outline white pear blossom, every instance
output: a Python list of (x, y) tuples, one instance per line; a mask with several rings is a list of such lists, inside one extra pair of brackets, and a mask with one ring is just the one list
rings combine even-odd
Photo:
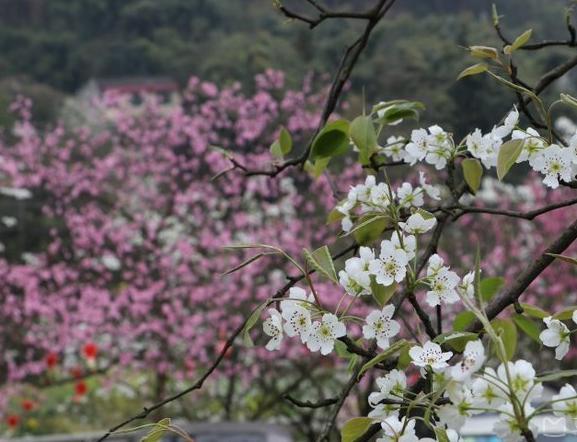
[(494, 369), (487, 367), (484, 371), (484, 376), (482, 377), (475, 378), (471, 386), (472, 391), (475, 401), (475, 406), (481, 408), (496, 408), (505, 403), (506, 391), (505, 386), (498, 380), (497, 375)]
[(544, 346), (556, 348), (555, 353), (556, 360), (562, 360), (569, 350), (570, 342), (570, 332), (566, 325), (562, 322), (550, 316), (542, 319), (548, 328), (542, 332), (539, 337)]
[(343, 322), (339, 321), (336, 315), (329, 313), (325, 313), (322, 318), (322, 321), (316, 321), (312, 324), (310, 332), (307, 337), (306, 344), (310, 351), (316, 352), (320, 350), (322, 355), (326, 355), (333, 351), (334, 345), (336, 339), (345, 335), (346, 333), (346, 328)]
[(436, 224), (436, 218), (432, 217), (427, 219), (424, 218), (422, 214), (417, 212), (413, 214), (408, 218), (406, 222), (400, 222), (399, 224), (406, 233), (416, 235), (425, 233), (432, 229)]
[(349, 258), (345, 263), (345, 269), (339, 272), (339, 282), (351, 296), (371, 295), (371, 285), (369, 269), (369, 262), (374, 259), (374, 255), (371, 249), (366, 247), (360, 247), (360, 257)]
[(383, 437), (378, 438), (376, 442), (419, 442), (415, 432), (415, 420), (406, 420), (406, 417), (400, 418), (397, 413), (388, 417), (381, 422), (381, 426), (383, 430)]
[(451, 402), (450, 404), (443, 405), (438, 409), (437, 413), (441, 421), (450, 428), (459, 431), (467, 419), (480, 412), (473, 409), (475, 408), (473, 396), (469, 388), (461, 386), (461, 388), (455, 389), (450, 396)]
[(443, 268), (430, 279), (429, 284), (430, 290), (426, 292), (426, 297), (425, 299), (428, 305), (432, 307), (443, 304), (452, 304), (460, 300), (459, 296), (457, 292), (457, 287), (460, 281), (459, 276), (454, 272), (447, 269), (449, 268)]
[(577, 323), (577, 310), (575, 310), (572, 315), (572, 320), (576, 325)]
[(458, 285), (457, 290), (462, 296), (467, 296), (473, 299), (475, 291), (474, 282), (475, 276), (475, 272), (471, 271), (465, 275), (462, 279), (461, 283)]
[(372, 204), (382, 209), (386, 209), (390, 205), (392, 201), (395, 197), (395, 193), (389, 187), (386, 183), (380, 183), (372, 189), (371, 200)]
[(508, 382), (507, 372), (505, 368), (505, 364), (501, 364), (497, 370), (497, 377), (506, 390), (509, 388), (515, 393), (518, 398), (527, 399), (527, 402), (533, 398), (539, 397), (542, 391), (542, 385), (535, 382), (536, 373), (531, 363), (525, 360), (518, 360), (514, 362), (507, 362), (508, 371), (511, 379), (511, 386)]
[(376, 338), (378, 346), (382, 349), (387, 349), (389, 346), (389, 339), (397, 335), (400, 330), (400, 326), (398, 322), (392, 319), (395, 309), (393, 305), (389, 305), (380, 310), (374, 310), (366, 317), (366, 324), (362, 327), (363, 335), (366, 339), (371, 339)]
[(447, 367), (448, 365), (447, 361), (452, 357), (453, 353), (451, 352), (443, 352), (440, 346), (434, 342), (428, 341), (422, 347), (418, 346), (414, 346), (408, 351), (414, 365), (421, 367), (430, 367), (434, 370), (441, 370)]
[[(512, 404), (507, 403), (498, 408), (501, 412), (499, 420), (494, 425), (493, 429), (497, 435), (505, 442), (520, 442), (526, 440), (521, 431), (520, 424), (514, 416), (515, 414)], [(525, 416), (530, 415), (534, 410), (527, 402), (524, 407), (524, 412)], [(537, 434), (537, 429), (536, 425), (533, 421), (529, 421), (529, 430), (533, 432), (533, 434)]]
[(405, 144), (405, 140), (403, 137), (389, 136), (386, 141), (386, 145), (379, 149), (379, 153), (382, 153), (396, 162), (399, 161), (408, 161), (408, 157), (406, 151), (404, 150)]
[(573, 176), (573, 156), (570, 149), (561, 147), (557, 145), (553, 144), (541, 152), (533, 161), (533, 166), (535, 170), (545, 175), (543, 183), (552, 188), (557, 188), (559, 185), (559, 179), (569, 183)]
[(394, 247), (401, 250), (405, 251), (409, 260), (413, 259), (416, 254), (416, 237), (413, 235), (404, 235), (395, 231), (391, 237), (391, 242)]
[(406, 266), (408, 265), (409, 261), (407, 254), (404, 250), (395, 248), (391, 241), (384, 240), (381, 244), (381, 251), (378, 259), (372, 260), (369, 264), (369, 270), (371, 274), (375, 275), (377, 283), (387, 286), (391, 285), (394, 282), (402, 282), (406, 275)]
[(409, 182), (404, 182), (399, 189), (398, 187), (396, 194), (399, 201), (399, 205), (405, 208), (416, 207), (420, 207), (424, 205), (423, 190), (418, 187), (414, 188)]
[(457, 291), (457, 287), (460, 282), (459, 276), (454, 272), (450, 271), (448, 267), (444, 266), (442, 258), (439, 255), (435, 254), (429, 258), (427, 272), (427, 276), (429, 279), (429, 291), (427, 291), (425, 299), (428, 305), (433, 306), (440, 305), (441, 303), (452, 304), (456, 302), (460, 299)]
[(410, 142), (404, 147), (409, 157), (410, 164), (413, 165), (418, 161), (422, 161), (426, 156), (428, 152), (429, 144), (429, 135), (426, 129), (416, 129), (411, 132)]
[(555, 415), (565, 417), (574, 423), (577, 422), (577, 392), (573, 386), (569, 384), (565, 384), (561, 389), (560, 392), (552, 397), (552, 407)]
[(450, 374), (453, 379), (460, 382), (470, 379), (472, 375), (481, 368), (485, 360), (485, 351), (481, 340), (476, 340), (467, 342), (461, 361), (461, 362), (451, 368)]
[(493, 133), (498, 137), (502, 139), (509, 135), (513, 130), (517, 124), (519, 120), (519, 113), (515, 106), (509, 113), (506, 117), (502, 125), (494, 128)]
[(430, 133), (428, 144), (428, 151), (425, 160), (429, 164), (434, 165), (437, 170), (443, 169), (446, 165), (448, 159), (450, 159), (453, 153), (449, 134), (440, 127), (435, 125), (428, 128)]
[(282, 317), (279, 311), (272, 308), (268, 310), (270, 315), (263, 323), (263, 332), (271, 338), (266, 345), (265, 348), (270, 351), (279, 350), (283, 337)]
[(440, 200), (440, 191), (438, 187), (431, 185), (427, 183), (425, 174), (421, 171), (419, 171), (419, 182), (420, 186), (424, 189), (425, 192), (431, 199), (436, 200)]
[(310, 303), (315, 301), (313, 295), (308, 293), (303, 289), (299, 287), (290, 287), (288, 294), (288, 298), (280, 302), (280, 306), (282, 313), (287, 312), (294, 308), (300, 307), (302, 308), (309, 309)]
[(517, 160), (517, 164), (528, 160), (530, 166), (534, 168), (534, 161), (546, 147), (546, 143), (536, 130), (528, 127), (526, 131), (514, 130), (511, 137), (513, 139), (520, 139), (524, 140), (523, 149)]
[(380, 391), (371, 393), (368, 398), (368, 402), (372, 407), (376, 407), (382, 400), (392, 398), (403, 394), (407, 386), (407, 381), (405, 373), (397, 369), (393, 369), (389, 373), (382, 377), (376, 378), (376, 383)]

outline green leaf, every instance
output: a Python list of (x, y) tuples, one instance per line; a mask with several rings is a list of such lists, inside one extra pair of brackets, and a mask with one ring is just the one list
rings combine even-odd
[(453, 331), (463, 331), (474, 321), (476, 317), (474, 313), (470, 311), (465, 311), (458, 314), (455, 318), (453, 324)]
[(397, 368), (401, 370), (404, 370), (411, 365), (412, 361), (412, 359), (409, 353), (411, 346), (412, 345), (407, 344), (399, 353)]
[(469, 158), (462, 161), (462, 167), (465, 181), (471, 190), (475, 194), (480, 187), (483, 174), (483, 168), (479, 160), (474, 158)]
[(420, 112), (425, 109), (424, 104), (420, 102), (403, 100), (395, 100), (381, 103), (373, 107), (372, 114), (377, 114), (376, 122), (379, 124), (394, 125), (406, 119), (413, 119), (418, 121), (420, 116)]
[(365, 434), (368, 430), (374, 423), (373, 419), (366, 417), (357, 417), (349, 420), (344, 424), (341, 430), (341, 442), (353, 442), (360, 437)]
[(544, 382), (549, 382), (558, 380), (564, 378), (577, 376), (577, 369), (570, 369), (568, 370), (564, 370), (544, 373), (536, 378), (537, 381)]
[(498, 52), (496, 48), (485, 46), (471, 46), (469, 48), (470, 54), (474, 57), (478, 58), (482, 58), (497, 59), (498, 57)]
[(428, 211), (421, 208), (417, 208), (414, 212), (420, 214), (423, 218), (424, 220), (428, 220), (436, 217), (435, 216), (435, 215)]
[(510, 54), (516, 50), (521, 48), (522, 47), (528, 42), (531, 37), (532, 33), (532, 29), (529, 29), (515, 39), (511, 45), (505, 47), (504, 50), (505, 53)]
[(291, 152), (293, 145), (292, 138), (290, 134), (286, 128), (282, 127), (279, 134), (279, 142), (282, 154), (286, 155)]
[(526, 315), (535, 318), (542, 319), (549, 316), (553, 316), (550, 313), (544, 310), (539, 307), (524, 303), (520, 304), (523, 310)]
[(435, 427), (434, 429), (436, 437), (437, 442), (450, 442), (450, 440), (445, 429), (440, 427)]
[(376, 365), (381, 362), (387, 359), (399, 351), (409, 343), (404, 339), (400, 339), (394, 343), (388, 348), (378, 355), (363, 365), (358, 375), (359, 378), (368, 370)]
[(370, 156), (376, 151), (377, 145), (377, 137), (374, 125), (372, 119), (367, 116), (359, 116), (353, 120), (350, 126), (350, 136), (359, 151), (359, 159), (362, 164), (368, 164)]
[(155, 425), (141, 440), (141, 442), (156, 442), (160, 441), (166, 432), (168, 431), (166, 427), (169, 427), (171, 424), (171, 418), (164, 418), (155, 424)]
[(268, 306), (270, 301), (268, 300), (258, 306), (252, 313), (247, 320), (244, 326), (242, 333), (243, 338), (243, 342), (246, 347), (253, 347), (254, 344), (250, 336), (250, 330), (257, 324), (264, 309)]
[(465, 348), (467, 342), (478, 339), (478, 334), (470, 332), (449, 332), (437, 336), (433, 341), (440, 345), (446, 344), (458, 352), (462, 352)]
[(380, 284), (378, 284), (373, 276), (371, 279), (371, 291), (373, 296), (377, 303), (380, 307), (384, 307), (386, 303), (390, 300), (396, 291), (398, 286), (396, 282), (388, 286), (384, 286)]
[(577, 265), (577, 258), (570, 257), (558, 254), (548, 253), (547, 254), (547, 255), (563, 261), (573, 265)]
[(577, 310), (577, 306), (570, 306), (559, 312), (554, 315), (553, 316), (554, 319), (559, 319), (557, 320), (563, 321), (572, 319), (573, 311)]
[(350, 233), (352, 233), (356, 241), (360, 245), (364, 245), (372, 242), (380, 238), (385, 229), (389, 226), (389, 220), (387, 217), (380, 215), (377, 216), (373, 215), (368, 215), (370, 216), (361, 217), (360, 223), (352, 229)]
[(506, 142), (502, 144), (500, 148), (498, 153), (497, 166), (497, 174), (500, 181), (504, 178), (516, 161), (523, 150), (524, 140), (520, 139), (515, 139)]
[(495, 295), (503, 286), (505, 282), (504, 278), (500, 277), (493, 277), (489, 278), (486, 278), (480, 281), (479, 289), (483, 300), (487, 302), (491, 300)]
[(513, 316), (513, 320), (519, 329), (522, 331), (533, 340), (538, 343), (540, 343), (539, 334), (540, 336), (540, 329), (538, 325), (532, 320), (522, 315), (517, 314)]
[(306, 162), (304, 167), (305, 171), (311, 175), (315, 179), (320, 177), (326, 169), (331, 159), (329, 156), (325, 158), (317, 158), (314, 162), (308, 161)]
[(335, 339), (335, 351), (338, 356), (342, 358), (349, 358), (352, 354), (348, 352), (347, 347), (345, 343), (337, 339), (336, 341)]
[(312, 267), (314, 268), (333, 282), (337, 283), (338, 281), (335, 268), (329, 248), (326, 245), (319, 248), (312, 252), (304, 248), (304, 253), (305, 257)]
[(476, 75), (487, 71), (488, 69), (488, 65), (484, 63), (479, 63), (465, 69), (458, 75), (457, 80), (459, 80), (466, 77)]
[(491, 323), (497, 334), (500, 334), (504, 344), (507, 360), (511, 360), (514, 356), (516, 352), (518, 339), (517, 329), (514, 323), (511, 319), (494, 319)]
[(325, 223), (330, 224), (341, 221), (344, 217), (345, 215), (340, 211), (336, 208), (335, 208), (331, 210), (327, 216), (327, 222)]
[(320, 159), (329, 159), (333, 157), (345, 154), (349, 148), (350, 143), (349, 138), (349, 122), (345, 120), (337, 120), (330, 123), (326, 124), (324, 128), (318, 133), (313, 142), (310, 156), (311, 160)]

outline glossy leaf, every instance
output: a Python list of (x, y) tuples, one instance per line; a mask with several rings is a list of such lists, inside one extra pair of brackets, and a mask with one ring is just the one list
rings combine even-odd
[(357, 417), (349, 420), (344, 424), (341, 430), (341, 442), (353, 442), (367, 432), (373, 423), (373, 419), (366, 417)]
[(500, 148), (498, 153), (497, 164), (497, 173), (499, 180), (503, 179), (515, 163), (522, 151), (523, 150), (524, 140), (520, 139), (515, 139), (506, 142), (502, 144)]
[(311, 160), (320, 159), (326, 159), (345, 154), (348, 150), (350, 145), (349, 138), (349, 122), (345, 120), (336, 120), (326, 125), (315, 138), (312, 145), (310, 158)]
[(333, 282), (337, 283), (338, 281), (334, 264), (329, 248), (326, 245), (319, 248), (312, 252), (304, 248), (304, 254), (307, 260), (313, 268), (325, 276)]
[(367, 116), (359, 116), (353, 120), (350, 126), (350, 136), (359, 151), (359, 159), (362, 164), (368, 164), (370, 156), (374, 153), (377, 147), (377, 137), (374, 125), (372, 119)]
[(483, 168), (479, 160), (475, 158), (470, 158), (463, 160), (462, 165), (463, 173), (465, 181), (471, 190), (475, 194), (480, 187), (483, 174)]
[(463, 78), (479, 74), (487, 71), (488, 69), (488, 65), (484, 63), (479, 63), (465, 69), (458, 75), (457, 80), (459, 80)]

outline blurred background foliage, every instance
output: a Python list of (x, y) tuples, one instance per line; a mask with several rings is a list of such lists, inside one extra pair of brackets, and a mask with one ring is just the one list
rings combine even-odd
[[(66, 94), (73, 94), (91, 79), (132, 76), (169, 76), (184, 84), (191, 74), (221, 84), (239, 81), (248, 88), (256, 74), (269, 67), (282, 70), (296, 86), (308, 72), (326, 75), (328, 82), (342, 52), (362, 24), (353, 20), (324, 22), (313, 32), (300, 23), (291, 23), (276, 13), (271, 0), (216, 1), (212, 0), (83, 0), (72, 2), (65, 0), (0, 0), (0, 122), (8, 118), (5, 109), (10, 96), (19, 91), (35, 99), (38, 122), (49, 122)], [(511, 97), (485, 78), (477, 78), (455, 83), (456, 74), (471, 61), (463, 47), (471, 44), (500, 45), (492, 28), (491, 2), (484, 0), (427, 1), (403, 0), (396, 3), (391, 14), (379, 26), (352, 79), (352, 93), (346, 97), (356, 111), (360, 105), (363, 89), (369, 103), (383, 99), (402, 98), (423, 100), (430, 111), (424, 116), (460, 133), (473, 125), (484, 127), (494, 124), (494, 116), (503, 112), (509, 105)], [(569, 3), (560, 0), (530, 0), (502, 0), (496, 2), (506, 34), (512, 39), (527, 28), (533, 28), (535, 40), (566, 37), (564, 15)], [(566, 47), (518, 56), (522, 78), (531, 82), (567, 53)], [(372, 5), (370, 0), (325, 0), (327, 7), (342, 9), (362, 9)], [(285, 0), (286, 5), (303, 12), (313, 13), (301, 0)], [(569, 79), (561, 86), (570, 93), (573, 81)]]

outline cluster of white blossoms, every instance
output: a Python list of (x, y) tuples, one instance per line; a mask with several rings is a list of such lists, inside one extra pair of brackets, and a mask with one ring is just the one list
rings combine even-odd
[[(431, 342), (411, 348), (409, 353), (414, 365), (421, 368), (422, 375), (432, 374), (435, 386), (443, 391), (442, 396), (435, 396), (435, 411), (439, 420), (436, 425), (444, 429), (450, 441), (460, 441), (458, 434), (466, 419), (483, 412), (499, 412), (499, 418), (494, 427), (494, 432), (506, 442), (514, 442), (523, 440), (522, 430), (517, 420), (512, 401), (521, 408), (525, 418), (529, 418), (535, 410), (532, 405), (541, 396), (543, 389), (531, 364), (523, 359), (500, 365), (497, 369), (487, 368), (481, 372), (485, 359), (485, 351), (481, 340), (467, 342), (460, 361), (451, 366), (448, 361), (454, 356), (451, 352), (444, 352), (438, 344)], [(407, 380), (405, 374), (398, 370), (393, 370), (376, 381), (379, 390), (369, 395), (369, 404), (372, 408), (369, 417), (380, 423), (383, 431), (383, 436), (379, 441), (396, 441), (413, 442), (434, 440), (429, 438), (419, 439), (415, 434), (415, 419), (399, 416), (399, 408), (410, 402), (413, 395), (407, 387)], [(577, 416), (577, 395), (572, 387), (567, 384), (556, 398), (560, 399), (554, 409), (556, 414), (568, 417)]]
[(368, 176), (364, 184), (359, 184), (351, 188), (345, 200), (339, 204), (336, 208), (343, 216), (341, 223), (343, 232), (350, 232), (353, 227), (353, 217), (371, 214), (386, 213), (391, 205), (407, 209), (422, 207), (424, 204), (424, 199), (425, 195), (432, 199), (436, 200), (440, 200), (440, 189), (427, 183), (424, 173), (420, 172), (419, 179), (419, 186), (413, 187), (412, 183), (405, 182), (395, 191), (383, 182), (377, 184), (375, 176)]
[[(539, 337), (544, 346), (555, 348), (555, 356), (557, 360), (562, 360), (569, 351), (571, 332), (563, 322), (550, 316), (543, 319), (544, 322), (547, 328), (543, 331), (541, 333)], [(572, 315), (572, 321), (577, 325), (577, 310), (575, 310)]]
[[(346, 325), (336, 314), (319, 311), (314, 304), (314, 297), (301, 288), (294, 287), (290, 289), (288, 298), (280, 302), (280, 312), (273, 308), (269, 309), (269, 315), (263, 324), (263, 332), (271, 338), (266, 345), (266, 350), (273, 351), (279, 349), (285, 334), (289, 337), (299, 337), (311, 352), (319, 351), (323, 355), (327, 355), (333, 351), (337, 339), (346, 335)], [(364, 339), (375, 339), (380, 348), (385, 349), (389, 347), (389, 340), (398, 334), (401, 326), (393, 318), (394, 306), (389, 305), (380, 310), (375, 310), (369, 313), (362, 328)]]
[(390, 137), (385, 146), (380, 148), (379, 152), (395, 161), (403, 161), (409, 164), (413, 165), (420, 161), (424, 161), (439, 170), (445, 168), (448, 161), (467, 151), (474, 157), (479, 159), (487, 169), (497, 166), (498, 157), (501, 146), (508, 140), (523, 140), (522, 150), (515, 163), (527, 162), (532, 169), (544, 175), (544, 183), (548, 186), (554, 188), (559, 187), (559, 180), (570, 183), (577, 174), (577, 133), (571, 136), (566, 146), (555, 144), (551, 144), (534, 129), (530, 127), (523, 129), (518, 127), (519, 113), (515, 107), (506, 117), (501, 125), (494, 126), (489, 132), (485, 133), (478, 129), (467, 135), (461, 144), (455, 143), (451, 134), (447, 132), (437, 125), (432, 126), (427, 129), (422, 128), (413, 130), (408, 140), (398, 137)]

